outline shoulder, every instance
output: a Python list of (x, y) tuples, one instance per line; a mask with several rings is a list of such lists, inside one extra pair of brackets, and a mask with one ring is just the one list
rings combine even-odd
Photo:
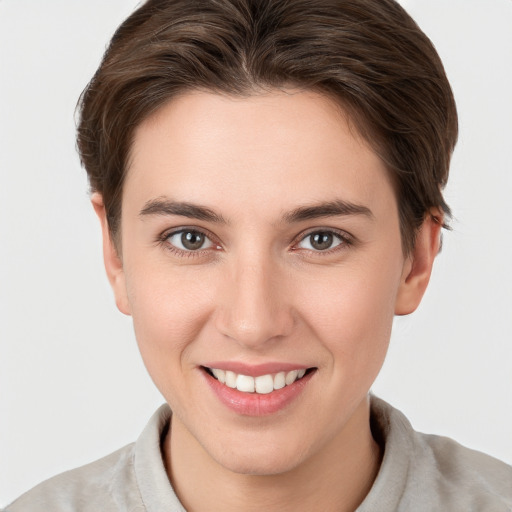
[[(416, 512), (436, 510), (490, 510), (497, 512), (512, 511), (512, 467), (490, 456), (463, 446), (449, 438), (416, 432), (403, 414), (385, 402), (372, 396), (372, 430), (380, 440), (384, 450), (383, 460), (379, 474), (365, 504), (390, 503), (388, 508), (380, 506), (379, 510), (407, 511), (412, 509)], [(373, 510), (362, 507), (361, 510)]]
[[(101, 511), (108, 512), (124, 509), (115, 490), (121, 486), (127, 494), (126, 499), (136, 502), (138, 493), (133, 467), (134, 451), (133, 443), (107, 456), (84, 466), (63, 473), (43, 482), (21, 496), (5, 509), (5, 512), (40, 512), (44, 510), (55, 512), (65, 512), (79, 510), (86, 512)], [(132, 505), (129, 510), (139, 510)]]
[(429, 464), (422, 473), (427, 477), (431, 472), (431, 480), (436, 486), (438, 493), (443, 496), (446, 503), (452, 503), (460, 507), (461, 502), (467, 502), (467, 506), (480, 510), (512, 511), (512, 467), (497, 459), (481, 452), (466, 447), (449, 438), (440, 436), (423, 434), (415, 432), (415, 441), (422, 456)]
[(40, 484), (20, 497), (2, 512), (100, 512), (128, 511), (133, 512), (150, 510), (184, 510), (176, 497), (168, 479), (160, 448), (162, 440), (168, 430), (171, 413), (170, 409), (166, 403), (154, 413), (136, 442), (92, 463), (60, 474)]

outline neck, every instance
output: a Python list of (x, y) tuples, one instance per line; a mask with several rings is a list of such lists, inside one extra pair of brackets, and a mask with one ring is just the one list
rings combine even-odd
[(369, 400), (365, 399), (356, 410), (341, 433), (326, 443), (320, 451), (291, 470), (284, 473), (268, 475), (255, 475), (234, 473), (220, 465), (206, 453), (186, 428), (177, 418), (172, 417), (170, 433), (165, 440), (164, 453), (167, 470), (175, 492), (188, 512), (207, 510), (214, 512), (244, 511), (249, 512), (267, 509), (279, 512), (321, 510), (327, 512), (348, 512), (356, 509), (368, 493), (377, 475), (381, 459), (380, 448), (371, 435), (369, 416)]

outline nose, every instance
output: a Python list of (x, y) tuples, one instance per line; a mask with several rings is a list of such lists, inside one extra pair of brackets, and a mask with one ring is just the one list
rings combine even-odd
[(222, 284), (222, 293), (216, 311), (216, 327), (220, 333), (234, 340), (243, 347), (253, 350), (263, 350), (270, 343), (287, 336), (292, 332), (294, 322), (293, 313), (285, 272), (274, 263), (255, 258), (248, 258), (239, 260)]

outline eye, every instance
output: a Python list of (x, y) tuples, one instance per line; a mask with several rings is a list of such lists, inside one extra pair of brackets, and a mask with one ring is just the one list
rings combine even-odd
[(173, 246), (178, 249), (185, 252), (199, 251), (200, 250), (208, 249), (214, 246), (213, 242), (203, 233), (199, 231), (190, 229), (185, 229), (171, 233), (166, 236), (166, 241)]
[(340, 234), (332, 231), (318, 231), (307, 234), (297, 245), (300, 248), (315, 251), (327, 251), (343, 244), (348, 245), (348, 240)]

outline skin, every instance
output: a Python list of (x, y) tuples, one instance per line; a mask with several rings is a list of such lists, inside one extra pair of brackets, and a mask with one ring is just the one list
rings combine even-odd
[[(174, 99), (142, 123), (136, 131), (123, 194), (120, 247), (113, 246), (100, 194), (91, 199), (103, 226), (105, 264), (119, 310), (132, 316), (140, 351), (150, 375), (173, 410), (171, 433), (164, 442), (164, 458), (170, 479), (186, 510), (354, 510), (366, 496), (377, 474), (381, 453), (370, 432), (368, 392), (384, 361), (394, 315), (411, 313), (418, 306), (429, 280), (432, 265), (439, 248), (439, 224), (427, 216), (411, 254), (403, 255), (396, 199), (386, 168), (330, 99), (312, 92), (287, 90), (236, 98), (204, 92), (187, 93)], [(206, 384), (202, 367), (207, 361), (235, 361), (250, 364), (288, 362), (316, 369), (300, 395), (283, 409), (266, 416), (238, 415), (219, 401)], [(343, 201), (365, 208), (368, 212), (292, 220), (290, 211), (328, 201)], [(193, 203), (215, 212), (217, 221), (161, 212), (164, 201)], [(182, 227), (202, 232), (209, 237), (199, 251), (178, 252), (180, 237), (168, 235)], [(334, 231), (332, 248), (319, 251), (308, 234)]]

